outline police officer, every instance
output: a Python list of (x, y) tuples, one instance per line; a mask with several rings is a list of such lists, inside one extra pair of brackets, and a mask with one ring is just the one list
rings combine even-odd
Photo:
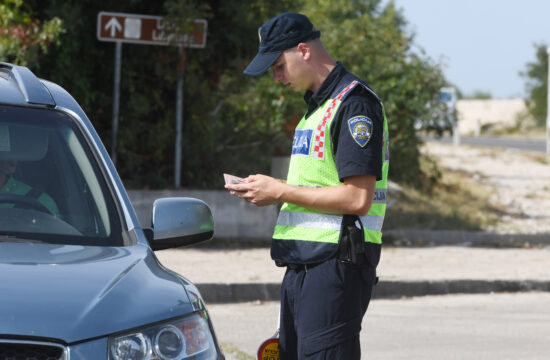
[(307, 111), (296, 128), (292, 148), (288, 176), (285, 182), (263, 175), (248, 175), (245, 184), (226, 185), (232, 194), (259, 206), (283, 202), (272, 240), (271, 255), (277, 265), (287, 267), (282, 285), (280, 343), (281, 359), (360, 359), (359, 337), (361, 322), (367, 308), (376, 279), (375, 269), (379, 259), (381, 246), (381, 229), (386, 207), (387, 172), (389, 164), (387, 124), (380, 99), (364, 82), (346, 70), (342, 64), (333, 60), (320, 41), (320, 33), (305, 15), (294, 13), (284, 13), (273, 18), (259, 28), (260, 47), (258, 53), (245, 70), (245, 74), (260, 75), (272, 68), (274, 80), (297, 91), (305, 91)]

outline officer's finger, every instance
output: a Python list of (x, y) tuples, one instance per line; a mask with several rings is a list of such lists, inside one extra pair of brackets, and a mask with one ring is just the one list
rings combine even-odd
[(262, 175), (261, 174), (257, 174), (255, 175), (249, 175), (246, 179), (248, 184), (249, 183), (259, 181), (262, 177)]
[(239, 184), (226, 184), (225, 187), (226, 188), (233, 191), (246, 191), (246, 189), (241, 186), (243, 185)]

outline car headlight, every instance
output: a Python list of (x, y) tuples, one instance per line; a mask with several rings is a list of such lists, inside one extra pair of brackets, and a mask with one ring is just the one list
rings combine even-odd
[(205, 312), (200, 312), (190, 316), (136, 330), (129, 333), (116, 335), (109, 338), (109, 354), (111, 360), (182, 360), (186, 359), (201, 360), (217, 359), (217, 351)]

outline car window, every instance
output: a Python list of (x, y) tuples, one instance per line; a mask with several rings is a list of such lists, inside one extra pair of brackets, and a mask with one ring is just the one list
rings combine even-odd
[(71, 118), (61, 112), (43, 109), (9, 106), (0, 106), (0, 241), (41, 241), (53, 243), (118, 246), (122, 244), (120, 219), (114, 201), (103, 175), (84, 136)]

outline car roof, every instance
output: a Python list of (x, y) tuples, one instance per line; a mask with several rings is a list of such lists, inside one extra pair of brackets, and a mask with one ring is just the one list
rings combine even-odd
[(53, 98), (50, 92), (46, 87), (41, 80), (36, 77), (28, 68), (6, 63), (0, 63), (0, 78), (7, 81), (0, 80), (0, 92), (2, 96), (1, 102), (6, 102), (23, 105), (30, 104), (42, 105), (55, 107), (56, 103)]
[(33, 72), (26, 67), (3, 62), (0, 62), (0, 104), (5, 104), (29, 107), (34, 107), (56, 109), (71, 112), (85, 122), (87, 127), (92, 124), (87, 124), (87, 118), (80, 106), (70, 94), (60, 86), (52, 82), (38, 78)]

